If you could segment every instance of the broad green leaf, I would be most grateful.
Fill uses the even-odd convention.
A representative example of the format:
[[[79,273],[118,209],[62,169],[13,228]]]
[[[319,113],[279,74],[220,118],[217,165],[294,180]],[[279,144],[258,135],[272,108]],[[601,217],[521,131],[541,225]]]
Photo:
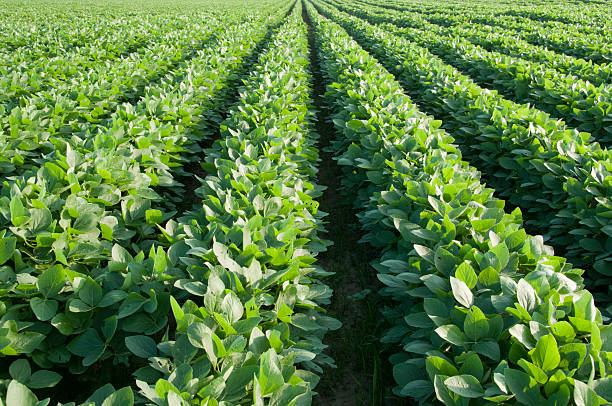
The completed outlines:
[[[24,385],[20,383],[13,379],[9,384],[6,396],[6,406],[37,406],[38,400],[34,394]]]
[[[83,302],[92,307],[96,306],[102,299],[103,295],[103,291],[99,284],[89,277],[84,278],[76,278],[79,280],[77,289],[79,297]]]
[[[547,374],[541,369],[535,365],[524,359],[520,359],[517,364],[527,373],[539,383],[544,384],[547,382],[548,378]]]
[[[483,312],[476,306],[472,306],[470,310],[467,312],[464,323],[464,331],[467,337],[473,340],[477,341],[482,338],[487,336],[489,332],[489,328],[487,319]]]
[[[477,353],[485,356],[495,361],[500,361],[500,349],[499,344],[494,340],[490,339],[488,340],[482,340],[474,344],[473,348]]]
[[[160,224],[162,221],[162,213],[160,210],[156,209],[148,209],[146,212],[146,222],[149,224]]]
[[[131,387],[125,387],[115,392],[106,398],[102,404],[102,406],[132,406],[134,403],[134,396]]]
[[[46,298],[51,298],[57,295],[60,291],[65,285],[66,275],[62,266],[60,265],[56,265],[43,272],[37,281],[37,286],[42,295]]]
[[[430,378],[436,375],[445,375],[450,376],[459,375],[459,372],[457,368],[449,362],[443,358],[436,356],[429,356],[426,360],[426,368],[429,374]]]
[[[567,343],[572,342],[576,335],[575,331],[571,324],[565,321],[560,321],[552,324],[551,328],[552,332],[557,339],[561,340],[562,343]]]
[[[462,305],[468,308],[472,306],[474,298],[472,293],[466,283],[454,277],[450,277],[451,288],[453,293],[454,298]]]
[[[504,371],[505,380],[507,387],[511,393],[515,395],[517,400],[523,404],[528,405],[535,405],[544,404],[545,401],[540,392],[540,385],[526,373],[510,368],[506,368]]]
[[[106,384],[98,389],[85,401],[88,402],[93,402],[97,406],[101,406],[105,399],[113,394],[115,391],[114,387],[110,384]]]
[[[30,378],[28,385],[31,388],[36,389],[45,388],[49,388],[54,386],[62,379],[61,375],[55,372],[46,370],[40,370],[35,372],[34,372]]]
[[[262,395],[271,394],[283,385],[284,381],[281,370],[280,361],[276,353],[272,348],[261,355],[259,362],[260,362],[259,372],[258,373],[257,378],[262,388]]]
[[[413,380],[401,388],[400,393],[403,396],[409,396],[415,398],[420,398],[425,397],[431,394],[434,390],[432,383],[428,380]]]
[[[221,310],[223,314],[228,320],[232,324],[239,320],[242,316],[244,312],[243,306],[239,298],[234,292],[230,291],[223,299],[221,305]]]
[[[58,308],[58,302],[55,300],[50,300],[42,299],[38,297],[35,297],[30,300],[30,306],[38,319],[42,321],[47,321],[51,319],[56,315]]]
[[[125,338],[125,343],[128,349],[137,356],[146,359],[157,356],[157,347],[155,341],[151,338],[147,336],[141,335],[135,335],[133,336],[129,336]]]
[[[83,213],[78,216],[74,223],[73,228],[83,233],[88,233],[92,231],[96,230],[98,224],[100,220],[99,216],[93,213]]]
[[[457,268],[455,272],[455,277],[465,283],[469,289],[473,289],[475,287],[478,280],[478,277],[472,266],[466,262],[462,262]]]
[[[538,340],[535,349],[531,355],[533,362],[545,372],[555,369],[559,364],[560,360],[560,356],[557,343],[553,336],[549,334],[542,337]]]
[[[102,354],[105,348],[105,345],[96,331],[92,328],[90,328],[70,342],[67,347],[70,352],[76,355],[83,357],[83,365],[88,366],[94,363]]]
[[[576,406],[596,406],[600,405],[597,394],[594,390],[590,388],[583,382],[577,379],[574,379],[574,399]]]
[[[5,237],[0,239],[0,265],[2,265],[8,261],[12,257],[16,247],[16,237]]]
[[[517,295],[518,301],[521,306],[529,312],[533,310],[536,306],[538,302],[537,295],[533,287],[527,282],[523,279],[518,281]]]
[[[467,342],[467,338],[461,330],[457,326],[453,325],[446,325],[444,326],[438,327],[435,331],[441,338],[455,345],[462,346]]]
[[[31,368],[28,360],[24,359],[20,359],[13,361],[9,367],[9,373],[11,377],[15,380],[25,384],[29,379],[31,375]]]
[[[481,385],[479,381],[473,376],[469,375],[458,375],[449,378],[444,381],[445,386],[450,390],[460,396],[468,398],[478,398],[484,396],[484,390]]]
[[[594,380],[590,386],[595,391],[597,395],[603,398],[608,402],[612,402],[612,378],[608,377],[607,378],[603,378],[596,380]]]

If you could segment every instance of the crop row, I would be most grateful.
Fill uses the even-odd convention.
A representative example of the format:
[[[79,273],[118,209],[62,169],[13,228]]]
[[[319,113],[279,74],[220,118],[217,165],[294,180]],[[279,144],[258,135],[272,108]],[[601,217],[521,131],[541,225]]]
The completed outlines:
[[[428,403],[434,398],[448,405],[480,404],[486,402],[510,404],[599,404],[599,396],[607,397],[611,327],[604,325],[590,293],[581,288],[580,270],[572,268],[563,257],[554,256],[539,236],[530,236],[523,230],[520,211],[504,212],[505,202],[496,198],[479,180],[480,173],[465,162],[449,134],[439,128],[441,123],[421,113],[404,92],[395,78],[334,23],[319,16],[312,6],[307,10],[315,25],[322,63],[339,138],[335,144],[338,163],[345,166],[346,186],[351,194],[359,194],[362,207],[360,222],[367,233],[365,240],[384,253],[375,265],[379,278],[386,286],[380,293],[393,299],[393,307],[386,312],[394,326],[383,339],[403,350],[391,357],[398,386],[395,393]],[[326,9],[325,13],[348,24],[352,18]],[[397,53],[395,49],[378,47],[384,55]]]
[[[469,75],[483,86],[494,88],[507,97],[521,103],[530,103],[557,118],[565,120],[567,124],[585,132],[592,133],[594,140],[606,146],[612,144],[612,85],[607,84],[596,86],[575,76],[563,74],[539,64],[530,62],[520,58],[488,51],[463,39],[455,37],[452,32],[446,35],[439,33],[435,35],[427,31],[408,28],[402,29],[387,24],[387,29],[395,34],[403,36],[426,47],[433,53]]]
[[[131,58],[132,53],[145,53],[147,48],[164,39],[173,31],[183,30],[185,26],[203,19],[213,17],[202,14],[195,19],[182,18],[169,21],[160,19],[151,23],[146,21],[134,22],[130,26],[127,21],[122,21],[123,26],[112,27],[112,32],[102,34],[103,41],[94,41],[85,48],[80,47],[69,51],[57,51],[58,55],[52,56],[34,54],[31,47],[25,47],[18,50],[9,51],[4,55],[0,56],[0,72],[2,76],[0,81],[1,99],[5,110],[11,110],[6,104],[8,100],[15,103],[20,96],[28,96],[39,91],[59,86],[74,76],[79,77],[72,84],[88,81],[92,74],[104,76],[109,74],[103,70],[113,69],[120,59]],[[135,28],[144,36],[136,41],[129,32]]]
[[[0,119],[3,131],[0,135],[4,147],[0,156],[3,175],[20,175],[32,168],[53,157],[57,149],[64,150],[64,143],[69,143],[72,149],[91,149],[91,143],[97,137],[107,137],[118,131],[136,135],[173,122],[189,126],[190,112],[169,104],[176,93],[176,84],[181,83],[193,68],[193,59],[200,53],[215,49],[216,33],[225,29],[225,24],[238,22],[230,17],[192,24],[188,29],[169,32],[162,42],[155,43],[142,54],[134,54],[115,63],[106,65],[99,71],[91,70],[65,81],[56,84],[50,89],[19,99],[19,105],[12,107],[12,101],[5,105],[7,115]],[[155,127],[136,125],[141,111],[147,116],[159,116]],[[135,123],[122,129],[117,128],[117,120]]]
[[[301,21],[299,2],[289,21],[276,33],[240,92],[240,98],[221,127],[221,136],[207,152],[205,166],[209,171],[197,193],[202,199],[202,208],[180,220],[183,239],[175,243],[185,251],[182,260],[187,266],[187,275],[174,283],[185,292],[176,295],[182,306],[172,306],[177,325],[174,341],[182,350],[172,353],[163,393],[159,392],[160,380],[152,387],[136,382],[150,400],[176,393],[191,404],[203,404],[309,405],[318,379],[312,371],[319,372],[332,361],[321,352],[325,347],[321,341],[325,332],[339,327],[339,322],[324,315],[321,306],[329,302],[332,291],[320,280],[328,274],[313,264],[318,252],[325,250],[327,242],[318,237],[322,218],[316,200],[322,190],[313,182],[318,155],[311,123],[313,115],[310,103],[310,78],[305,24]],[[172,381],[176,375],[200,376],[197,386],[187,380]],[[203,300],[203,306],[188,300],[183,302],[185,296]],[[154,366],[154,354],[145,354]]]
[[[610,276],[610,245],[612,241],[609,232],[610,185],[608,179],[612,170],[610,152],[588,142],[588,135],[567,129],[562,122],[551,119],[547,114],[526,105],[518,105],[505,99],[495,92],[480,87],[471,80],[421,47],[347,14],[335,12],[334,16],[394,72],[421,107],[441,120],[463,148],[466,158],[487,175],[487,180],[499,195],[525,210],[528,225],[541,234],[572,261],[589,269],[587,276],[593,289],[596,283],[605,287]],[[609,303],[608,294],[600,296],[603,305]],[[325,8],[325,13],[333,13],[332,8]]]
[[[612,85],[607,84],[596,86],[571,75],[566,75],[536,63],[496,52],[490,52],[462,38],[452,29],[446,32],[434,25],[424,25],[422,29],[406,28],[398,28],[393,24],[387,24],[384,28],[398,35],[404,36],[414,42],[427,48],[433,53],[472,76],[475,80],[484,86],[493,87],[508,97],[522,103],[530,103],[554,116],[565,120],[568,124],[577,128],[581,131],[590,132],[596,140],[607,146],[612,142]],[[357,6],[339,5],[339,1],[333,3],[351,14],[357,13],[362,17],[376,23],[395,20],[399,15],[395,13],[386,13],[381,16],[369,8],[361,9]]]
[[[235,27],[231,32],[219,32],[214,35],[215,46],[197,53],[178,81],[144,97],[142,108],[127,110],[125,116],[119,118],[113,131],[97,134],[77,151],[66,142],[55,151],[55,156],[17,179],[4,182],[1,192],[2,219],[1,262],[3,270],[0,328],[5,332],[0,351],[4,356],[25,356],[42,368],[56,367],[68,374],[83,374],[91,365],[122,364],[131,365],[132,340],[150,342],[150,337],[161,338],[169,320],[170,294],[175,291],[174,282],[187,272],[178,259],[187,251],[174,244],[177,222],[167,221],[173,214],[169,187],[181,186],[174,177],[182,173],[176,168],[189,150],[205,139],[212,130],[202,126],[217,123],[208,116],[225,104],[244,65],[266,34],[267,27],[278,22],[283,14],[275,5],[268,5],[262,15]],[[21,375],[15,372],[13,379],[37,389],[42,384],[18,379]],[[54,385],[62,377],[54,373],[55,380],[44,385]],[[177,115],[166,106],[177,105]],[[22,370],[26,366],[21,362],[14,370]],[[15,383],[22,393],[30,393]]]
[[[574,75],[597,86],[612,82],[612,62],[601,64],[594,64],[590,61],[551,51],[542,46],[531,44],[502,27],[470,23],[458,24],[450,26],[438,25],[429,22],[425,15],[416,11],[412,12],[403,11],[399,13],[382,7],[367,6],[371,12],[376,11],[377,22],[388,22],[403,27],[410,27],[428,30],[445,35],[454,34],[473,43],[489,50],[537,62],[557,70],[562,73]]]
[[[359,0],[365,4],[383,7],[403,12],[415,12],[430,15],[437,15],[449,13],[462,16],[491,17],[491,25],[501,28],[505,26],[520,23],[539,28],[552,31],[566,30],[572,34],[577,35],[588,33],[606,36],[610,34],[610,28],[601,13],[601,9],[591,8],[591,11],[597,10],[591,18],[585,15],[581,18],[574,20],[568,15],[571,11],[572,5],[567,3],[562,4],[563,14],[558,13],[559,6],[554,9],[554,13],[547,12],[541,7],[536,8],[530,7],[520,9],[516,8],[516,3],[488,3],[478,2],[476,8],[474,3],[466,2],[450,5],[444,3],[430,4],[424,8],[422,4],[413,4],[387,0],[383,2],[375,2],[371,0]],[[587,8],[583,6],[582,11]]]
[[[498,25],[515,34],[527,41],[534,44],[544,46],[557,52],[593,61],[595,63],[607,63],[612,61],[612,47],[607,39],[605,35],[591,34],[585,34],[578,31],[570,32],[563,30],[544,29],[535,27],[533,23],[523,22],[513,22],[501,23],[497,17],[493,16],[458,16],[445,13],[444,14],[429,16],[430,21],[444,25],[452,25],[456,23],[467,23],[470,21],[481,24],[494,25]]]

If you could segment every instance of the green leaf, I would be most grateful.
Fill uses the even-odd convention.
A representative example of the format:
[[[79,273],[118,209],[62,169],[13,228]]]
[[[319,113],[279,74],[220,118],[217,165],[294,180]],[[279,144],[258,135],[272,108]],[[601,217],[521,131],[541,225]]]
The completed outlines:
[[[565,321],[561,321],[554,323],[551,327],[552,332],[556,338],[560,340],[564,343],[568,343],[573,341],[576,335],[575,331],[571,324]]]
[[[509,329],[510,334],[514,337],[524,346],[529,349],[534,348],[536,344],[535,340],[530,331],[525,325],[520,324],[516,324]]]
[[[16,237],[6,237],[4,238],[0,238],[0,265],[2,265],[8,261],[12,257],[16,247]]]
[[[135,292],[131,292],[121,303],[117,317],[121,319],[131,315],[137,312],[145,303],[147,299]]]
[[[243,306],[240,300],[236,294],[231,290],[223,299],[221,305],[221,311],[223,315],[227,318],[230,323],[234,323],[238,321],[242,316],[244,312]]]
[[[560,356],[556,340],[552,335],[548,334],[540,338],[537,342],[536,347],[531,356],[534,363],[536,365],[546,372],[553,370],[559,365],[560,360]]]
[[[492,287],[492,286],[500,283],[500,278],[499,274],[495,269],[490,266],[488,266],[478,274],[478,280],[482,286],[487,287]]]
[[[42,321],[47,321],[51,319],[56,315],[58,308],[58,302],[54,300],[48,300],[37,297],[35,297],[30,300],[30,306],[38,319]]]
[[[52,214],[48,209],[44,208],[42,209],[30,209],[30,219],[29,223],[31,232],[36,233],[47,230],[47,228],[51,225],[52,221]]]
[[[449,405],[456,406],[457,404],[454,399],[455,399],[456,395],[449,390],[444,384],[444,379],[447,377],[439,375],[436,375],[433,380],[434,382],[434,388],[437,399],[441,401],[445,405]]]
[[[473,376],[480,381],[483,377],[484,371],[484,367],[482,361],[479,356],[475,353],[470,351],[462,354],[456,359],[462,359],[463,363],[459,370],[460,374]]]
[[[157,246],[157,251],[155,252],[154,261],[154,271],[159,274],[164,272],[166,271],[168,267],[166,254],[162,247],[160,245],[158,248]]]
[[[46,298],[51,298],[57,295],[65,285],[65,281],[66,277],[63,267],[60,265],[56,265],[43,272],[41,276],[37,279],[37,286],[42,295]]]
[[[120,245],[115,243],[111,251],[112,259],[114,261],[121,263],[127,264],[133,260],[132,256],[131,256],[127,250]]]
[[[187,331],[189,340],[192,345],[198,348],[203,348],[206,352],[209,359],[213,365],[216,365],[219,358],[223,358],[226,354],[226,351],[221,341],[218,336],[202,323],[197,322],[189,326]]]
[[[116,331],[118,323],[118,317],[115,315],[106,318],[102,326],[102,330],[103,336],[106,340],[107,345],[108,344],[114,335]]]
[[[426,229],[413,229],[415,230],[411,230],[411,235],[412,234],[422,239],[436,242],[440,239],[439,238],[438,234],[430,230]]]
[[[94,363],[102,354],[105,348],[105,344],[100,338],[97,332],[93,328],[89,328],[86,332],[78,336],[68,344],[67,349],[72,353],[79,356],[84,357],[83,362],[83,366],[88,366]]]
[[[445,386],[450,390],[455,393],[462,397],[469,398],[478,398],[484,396],[484,390],[478,380],[474,376],[470,375],[458,375],[449,378],[444,381]]]
[[[349,121],[346,124],[347,127],[355,131],[361,129],[365,125],[359,120],[354,119]]]
[[[541,369],[535,365],[529,362],[524,359],[519,359],[517,363],[519,366],[539,383],[544,384],[547,382],[548,378],[547,374]]]
[[[600,403],[597,394],[583,382],[577,379],[574,379],[574,399],[576,406],[598,406]]]
[[[91,277],[86,277],[84,278],[79,278],[77,285],[78,296],[83,302],[92,307],[96,306],[102,299],[103,295],[103,291],[99,284],[94,281]]]
[[[114,387],[110,384],[106,384],[98,389],[86,400],[86,403],[92,402],[97,406],[101,406],[104,400],[115,392]]]
[[[500,349],[499,345],[496,341],[492,340],[483,340],[474,344],[473,348],[476,352],[489,358],[495,361],[500,361]]]
[[[93,213],[85,213],[78,216],[74,223],[73,228],[83,233],[88,233],[97,229],[97,225],[100,220],[99,216]]]
[[[599,396],[603,398],[608,402],[612,402],[612,378],[608,377],[609,378],[603,378],[596,380],[592,381],[591,387],[597,394]]]
[[[490,229],[495,225],[496,221],[495,219],[472,219],[471,223],[473,227],[476,232],[484,233]]]
[[[431,394],[434,389],[432,383],[428,380],[413,380],[401,388],[400,392],[401,396],[409,396],[415,398],[420,398],[425,397]]]
[[[13,379],[22,383],[26,383],[29,379],[31,375],[31,368],[29,362],[25,359],[18,359],[11,363],[9,367],[9,374]]]
[[[125,338],[125,343],[128,349],[137,356],[146,359],[157,356],[157,347],[155,341],[151,338],[147,336],[141,335],[135,335],[133,336],[129,336]]]
[[[524,405],[537,405],[544,404],[545,400],[540,393],[540,385],[532,378],[527,374],[523,372],[509,368],[504,369],[505,382],[510,392],[515,395],[516,399]]]
[[[463,332],[455,325],[447,325],[438,327],[435,331],[441,338],[455,345],[462,346],[467,342],[467,339]]]
[[[150,209],[146,210],[146,222],[151,225],[155,224],[159,224],[162,222],[163,216],[161,211],[157,209]]]
[[[6,398],[6,406],[37,406],[38,400],[34,394],[24,385],[14,380],[9,383]]]
[[[515,231],[508,235],[505,240],[506,245],[509,250],[515,250],[519,247],[523,245],[527,237],[526,233],[524,229],[519,230]]]
[[[596,316],[597,312],[594,302],[593,297],[588,291],[584,290],[577,293],[574,297],[574,315],[575,317],[589,321],[595,321]]]
[[[508,248],[505,243],[501,242],[492,248],[489,252],[494,254],[496,260],[494,266],[497,271],[501,271],[505,268],[509,261],[510,255]]]
[[[466,262],[462,262],[457,268],[455,272],[455,277],[463,282],[467,285],[469,289],[473,289],[475,287],[478,280],[478,277],[471,265]]]
[[[79,299],[73,299],[69,301],[69,303],[68,308],[70,312],[76,313],[83,312],[87,312],[92,310],[92,307]]]
[[[19,226],[27,220],[26,211],[20,198],[16,195],[14,195],[11,200],[9,206],[11,217],[11,221],[14,226]]]
[[[260,366],[257,378],[262,388],[262,395],[264,396],[274,392],[284,384],[283,374],[282,376],[280,361],[274,349],[270,349],[263,353],[260,358]]]
[[[445,359],[437,356],[429,356],[426,360],[426,368],[428,373],[430,377],[437,375],[443,375],[450,376],[459,375],[457,368]]]
[[[537,296],[535,290],[528,282],[523,279],[518,281],[517,295],[518,301],[521,306],[529,312],[535,309],[538,301]]]
[[[131,387],[125,387],[112,394],[106,398],[102,404],[102,406],[132,406],[134,403],[134,397]]]
[[[28,385],[29,387],[34,389],[49,388],[54,386],[62,379],[61,375],[55,372],[46,370],[41,370],[34,372],[30,378]]]
[[[102,299],[98,304],[98,307],[107,307],[115,304],[119,302],[128,296],[126,292],[122,290],[112,290],[106,293],[105,293]]]
[[[451,287],[453,294],[454,298],[462,305],[467,308],[471,307],[473,304],[473,299],[474,301],[473,295],[470,289],[466,284],[466,283],[454,277],[450,277]]]
[[[489,327],[487,319],[483,312],[476,306],[472,306],[466,315],[464,323],[464,330],[467,337],[473,340],[478,341],[479,339],[487,336],[489,332]]]

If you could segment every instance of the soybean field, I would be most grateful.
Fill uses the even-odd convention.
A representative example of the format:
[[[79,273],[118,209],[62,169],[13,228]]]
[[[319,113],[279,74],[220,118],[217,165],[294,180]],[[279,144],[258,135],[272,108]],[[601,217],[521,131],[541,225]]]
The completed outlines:
[[[604,0],[225,0],[106,0],[0,0],[0,387],[0,406],[164,406],[491,405],[598,406],[612,403],[612,152],[612,4]]]

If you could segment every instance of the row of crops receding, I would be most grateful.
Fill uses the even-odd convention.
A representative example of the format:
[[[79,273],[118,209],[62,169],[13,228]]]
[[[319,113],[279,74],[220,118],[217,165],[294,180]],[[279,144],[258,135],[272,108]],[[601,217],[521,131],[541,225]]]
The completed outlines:
[[[442,0],[265,0],[257,2],[194,0],[86,4],[70,0],[5,1],[0,16],[0,291],[0,406],[182,406],[413,405],[602,405],[612,403],[612,156],[607,148],[612,144],[612,8],[603,1],[559,2],[469,0],[456,4]]]

